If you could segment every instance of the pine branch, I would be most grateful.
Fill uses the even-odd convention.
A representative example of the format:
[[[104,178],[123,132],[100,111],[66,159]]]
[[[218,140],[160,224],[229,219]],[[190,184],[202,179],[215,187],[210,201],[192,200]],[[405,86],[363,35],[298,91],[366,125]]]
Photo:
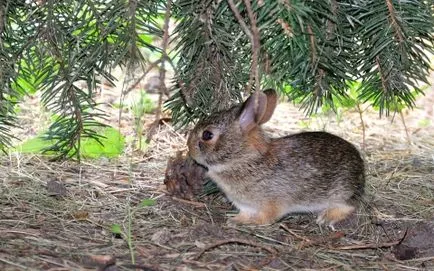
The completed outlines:
[[[175,30],[178,56],[177,74],[175,79],[178,84],[174,89],[175,93],[165,106],[172,111],[172,118],[179,127],[183,127],[197,118],[202,118],[215,111],[227,108],[236,101],[240,100],[241,92],[247,81],[249,73],[250,64],[239,60],[245,57],[241,48],[246,47],[249,51],[248,42],[236,20],[233,15],[226,1],[221,2],[192,0],[176,1],[174,12],[180,20]]]
[[[80,137],[98,137],[95,130],[104,114],[96,110],[93,93],[98,80],[102,78],[114,82],[109,70],[116,65],[126,66],[128,71],[141,67],[144,73],[155,65],[164,70],[168,63],[175,67],[175,84],[172,97],[165,105],[180,128],[215,111],[222,110],[241,100],[246,85],[252,86],[255,79],[255,88],[274,87],[287,94],[290,99],[301,104],[308,114],[325,105],[334,108],[334,102],[348,97],[348,81],[362,80],[359,101],[373,104],[382,114],[400,110],[406,106],[413,106],[416,95],[423,91],[419,88],[421,82],[427,82],[431,64],[427,54],[434,52],[434,23],[432,2],[426,1],[372,0],[283,1],[267,0],[260,1],[238,0],[217,1],[213,0],[178,0],[173,2],[172,17],[178,19],[174,38],[175,52],[169,53],[154,46],[151,40],[155,37],[163,37],[162,26],[157,22],[165,8],[166,0],[145,1],[99,0],[75,1],[71,0],[23,1],[6,0],[0,4],[0,140],[6,144],[10,138],[10,127],[15,124],[14,106],[25,94],[43,90],[43,103],[56,114],[56,120],[50,128],[48,136],[59,141],[52,149],[60,151],[66,156],[79,153]],[[161,61],[156,64],[142,53],[143,48],[160,53]],[[85,80],[89,89],[76,88],[77,82]],[[168,57],[176,52],[176,64]]]
[[[416,95],[422,92],[419,86],[421,82],[427,82],[430,69],[430,61],[425,53],[433,53],[434,31],[434,22],[430,6],[423,1],[400,1],[385,0],[381,1],[365,1],[357,16],[360,23],[359,29],[362,54],[359,58],[360,73],[363,79],[360,97],[364,102],[371,102],[374,106],[379,108],[380,113],[388,115],[390,111],[398,112],[404,107],[413,107]],[[373,8],[376,12],[372,12]]]
[[[255,83],[255,91],[260,91],[261,86],[260,85],[259,59],[260,55],[260,32],[257,26],[256,16],[253,11],[251,5],[250,0],[243,0],[244,4],[245,4],[248,16],[251,26],[251,31],[252,35],[251,40],[252,51],[252,55],[251,74],[249,80],[249,86],[251,86],[254,77]]]
[[[272,68],[268,80],[274,86],[286,92],[291,100],[301,104],[308,114],[313,113],[325,103],[334,109],[333,97],[346,97],[346,81],[355,73],[350,61],[353,37],[354,33],[347,30],[352,28],[346,21],[346,17],[341,15],[346,12],[345,6],[336,1],[307,2],[288,2],[284,1],[263,11],[263,15],[267,12],[259,24],[271,24],[268,22],[276,22],[268,26],[267,35],[262,38],[265,49],[270,56]]]
[[[227,0],[230,7],[242,29],[247,36],[248,36],[249,40],[253,42],[253,35],[249,28],[242,17],[238,9],[233,1],[234,0]]]
[[[167,89],[165,81],[166,79],[166,67],[165,69],[166,60],[170,59],[167,53],[169,42],[169,26],[172,9],[172,0],[167,0],[166,8],[164,18],[163,32],[162,49],[161,47],[162,55],[160,59],[161,63],[159,73],[159,96],[156,116],[154,121],[149,130],[147,135],[146,142],[149,143],[154,135],[156,129],[159,125],[161,120],[161,114],[163,98],[163,94],[167,93]]]
[[[233,0],[228,0],[228,3],[235,17],[243,30],[245,35],[249,38],[251,46],[252,56],[251,70],[247,86],[246,87],[246,93],[250,93],[252,90],[253,82],[255,82],[254,86],[256,91],[260,91],[260,75],[259,68],[260,46],[260,33],[257,24],[256,16],[253,11],[251,5],[250,0],[243,0],[248,16],[250,23],[250,29],[247,25],[241,15]]]
[[[56,140],[56,143],[46,150],[59,153],[59,159],[73,156],[79,159],[81,138],[89,137],[99,141],[100,137],[96,131],[100,127],[104,126],[101,122],[106,115],[98,110],[93,95],[97,83],[100,78],[113,82],[114,78],[109,72],[112,67],[118,65],[142,65],[145,61],[139,49],[144,47],[155,51],[146,35],[161,35],[156,20],[161,10],[162,1],[112,1],[108,4],[104,1],[77,1],[69,0],[61,1],[49,0],[32,2],[18,1],[8,1],[6,6],[0,5],[2,12],[7,10],[7,20],[2,20],[0,38],[6,46],[0,48],[0,50],[11,50],[3,55],[12,57],[5,62],[0,61],[1,69],[0,74],[1,82],[13,82],[0,89],[8,91],[6,98],[16,102],[23,95],[43,91],[42,100],[45,106],[55,114],[55,121],[49,128],[46,138]],[[14,123],[12,107],[3,102],[0,108],[0,140],[6,144],[10,138],[7,128]],[[87,90],[77,87],[83,79],[87,84]],[[7,61],[8,70],[4,65]]]
[[[11,79],[17,78],[18,74],[15,68],[15,62],[20,49],[17,45],[18,41],[25,41],[25,36],[18,34],[10,25],[10,21],[20,22],[19,10],[25,7],[23,1],[4,1],[0,3],[0,150],[5,152],[7,148],[11,146],[13,137],[15,138],[11,131],[12,128],[17,127],[17,121],[15,107],[18,102],[22,99],[23,94],[16,86]]]

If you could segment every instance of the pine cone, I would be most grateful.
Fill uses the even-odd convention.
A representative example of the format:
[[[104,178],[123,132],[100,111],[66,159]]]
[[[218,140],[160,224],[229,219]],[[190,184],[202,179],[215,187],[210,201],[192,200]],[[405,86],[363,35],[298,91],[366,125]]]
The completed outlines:
[[[166,170],[165,175],[164,183],[167,189],[170,194],[178,197],[191,200],[196,196],[203,192],[204,177],[206,172],[206,169],[199,165],[193,160],[188,156],[184,156],[180,150],[176,155],[176,157],[170,157],[168,161]]]

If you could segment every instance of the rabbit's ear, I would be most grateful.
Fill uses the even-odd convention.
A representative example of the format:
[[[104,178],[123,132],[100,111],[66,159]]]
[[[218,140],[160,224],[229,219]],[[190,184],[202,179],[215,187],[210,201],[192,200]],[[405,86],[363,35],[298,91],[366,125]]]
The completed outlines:
[[[239,117],[239,122],[241,129],[245,134],[255,127],[258,126],[266,113],[267,109],[267,95],[261,92],[255,92],[244,102],[241,113]]]
[[[268,121],[272,116],[277,104],[278,97],[276,91],[273,89],[268,89],[264,91],[265,96],[266,94],[267,100],[266,109],[262,117],[259,121],[259,125],[260,125]]]

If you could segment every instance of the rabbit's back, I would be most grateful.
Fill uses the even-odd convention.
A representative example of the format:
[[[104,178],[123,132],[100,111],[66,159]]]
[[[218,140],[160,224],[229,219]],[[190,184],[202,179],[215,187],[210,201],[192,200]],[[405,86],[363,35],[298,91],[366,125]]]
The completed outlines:
[[[355,146],[343,139],[330,133],[322,132],[304,132],[284,137],[273,139],[271,143],[271,152],[275,154],[277,161],[274,172],[276,178],[282,181],[281,185],[288,185],[284,182],[290,181],[298,191],[294,194],[304,198],[309,194],[312,198],[333,197],[357,197],[363,194],[364,182],[364,162]]]

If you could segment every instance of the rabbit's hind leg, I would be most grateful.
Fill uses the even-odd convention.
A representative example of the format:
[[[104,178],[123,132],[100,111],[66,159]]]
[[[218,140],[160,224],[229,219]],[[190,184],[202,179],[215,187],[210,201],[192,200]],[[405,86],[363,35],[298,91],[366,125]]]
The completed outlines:
[[[356,207],[346,204],[336,204],[338,205],[333,205],[322,211],[318,216],[317,221],[316,219],[317,224],[321,225],[326,224],[334,231],[335,230],[334,225],[335,224],[347,218],[350,214],[354,212],[355,208]]]

